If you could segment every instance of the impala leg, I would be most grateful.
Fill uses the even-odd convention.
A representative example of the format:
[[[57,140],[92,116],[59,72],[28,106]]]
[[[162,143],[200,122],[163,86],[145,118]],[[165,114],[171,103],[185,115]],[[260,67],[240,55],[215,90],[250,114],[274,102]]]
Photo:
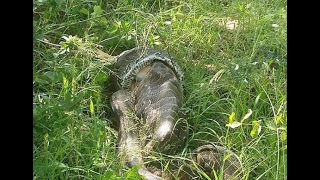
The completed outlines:
[[[116,114],[119,119],[119,124],[118,147],[118,154],[121,159],[123,165],[125,164],[131,167],[137,164],[143,163],[142,157],[140,155],[140,148],[138,139],[137,128],[132,117],[133,113],[133,100],[129,91],[119,90],[112,95],[111,100],[112,109]]]
[[[140,169],[138,170],[139,174],[145,176],[147,180],[160,180],[161,178],[153,174],[147,170],[144,164],[141,152],[142,152],[140,145],[138,134],[138,128],[135,122],[134,114],[133,109],[133,99],[130,91],[124,90],[119,90],[112,95],[111,99],[111,103],[113,111],[115,112],[119,119],[119,128],[118,147],[118,151],[117,153],[120,158],[122,165],[127,165],[129,168],[135,165],[139,165]]]

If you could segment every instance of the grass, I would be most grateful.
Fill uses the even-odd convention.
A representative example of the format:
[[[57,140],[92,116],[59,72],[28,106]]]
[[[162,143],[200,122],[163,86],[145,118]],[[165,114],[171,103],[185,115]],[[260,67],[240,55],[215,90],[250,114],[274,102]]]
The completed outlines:
[[[287,33],[286,0],[258,0],[254,1],[240,0],[189,0],[185,1],[169,0],[121,0],[34,0],[33,11],[33,166],[33,179],[139,179],[136,168],[128,169],[120,166],[116,154],[117,132],[114,124],[115,119],[109,104],[110,88],[108,81],[112,66],[106,62],[94,61],[93,58],[98,49],[115,56],[124,50],[140,45],[148,45],[168,50],[178,61],[185,73],[185,93],[183,110],[186,114],[190,127],[190,135],[188,144],[182,153],[175,158],[182,158],[183,153],[188,152],[205,143],[214,142],[231,149],[241,157],[244,168],[245,179],[271,179],[278,180],[287,179],[287,108],[286,103]]]

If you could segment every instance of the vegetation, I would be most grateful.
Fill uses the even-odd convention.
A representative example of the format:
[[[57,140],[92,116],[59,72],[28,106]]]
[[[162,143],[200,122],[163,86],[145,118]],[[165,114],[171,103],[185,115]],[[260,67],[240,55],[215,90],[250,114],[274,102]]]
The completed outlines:
[[[147,45],[168,50],[181,66],[185,73],[185,93],[183,110],[190,125],[190,135],[188,143],[177,158],[203,144],[213,142],[233,150],[241,158],[244,168],[245,179],[267,179],[278,180],[287,179],[287,102],[286,98],[287,46],[287,6],[284,0],[170,0],[33,0],[33,155],[33,179],[138,179],[137,167],[124,169],[120,166],[116,155],[117,131],[114,117],[109,103],[110,91],[109,76],[112,71],[111,58],[106,56],[101,51],[115,56],[125,50],[138,46]],[[99,57],[105,61],[96,61]]]

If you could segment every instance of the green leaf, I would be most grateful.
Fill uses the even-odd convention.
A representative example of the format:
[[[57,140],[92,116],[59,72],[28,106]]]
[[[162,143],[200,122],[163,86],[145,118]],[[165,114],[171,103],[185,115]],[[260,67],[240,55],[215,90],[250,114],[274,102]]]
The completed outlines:
[[[107,19],[105,17],[101,17],[99,22],[102,24],[107,24]]]
[[[115,21],[113,24],[114,27],[119,28],[121,27],[122,22],[120,21]]]
[[[57,73],[50,71],[46,72],[45,71],[44,76],[48,77],[52,82],[53,82],[55,78],[55,74]]]
[[[280,138],[282,141],[286,141],[287,137],[287,135],[286,131],[282,131],[280,134]]]
[[[42,83],[44,81],[41,81],[42,80],[49,82],[47,83],[52,83],[59,82],[61,78],[60,74],[58,72],[49,71],[45,72],[42,76],[41,74],[38,78],[42,79],[40,80]]]
[[[62,79],[63,83],[63,89],[67,89],[69,85],[68,81],[64,75],[63,75]]]
[[[95,4],[94,8],[94,12],[90,14],[95,17],[95,16],[99,16],[99,15],[103,14],[103,11],[100,6],[96,6]]]
[[[94,107],[93,102],[90,98],[90,105],[89,106],[91,115],[95,114],[94,113]]]
[[[235,114],[236,116],[235,112],[232,112],[230,116],[229,117],[229,122],[230,124],[233,123],[233,122],[235,118]]]
[[[138,171],[140,167],[139,165],[135,165],[124,174],[126,174],[126,178],[129,179],[141,179],[142,176],[138,173]]]
[[[78,11],[81,13],[87,15],[89,15],[89,11],[87,9],[83,8],[82,9]]]
[[[46,79],[42,79],[41,77],[36,77],[34,81],[35,83],[44,84],[50,83],[51,82]]]
[[[282,113],[278,115],[275,117],[275,124],[278,125],[279,123],[283,123],[283,114]]]
[[[261,131],[260,121],[257,121],[256,120],[252,121],[252,123],[253,127],[250,133],[251,137],[254,138],[258,136]]]
[[[104,75],[106,74],[97,74],[94,79],[94,82],[97,83],[102,83],[106,81],[107,80],[107,76]]]
[[[244,10],[244,6],[243,5],[239,5],[239,10],[242,12]]]
[[[105,173],[104,178],[107,179],[111,179],[116,178],[116,174],[113,172],[109,171]]]
[[[63,42],[61,44],[61,48],[63,49],[67,49],[69,45],[67,43]]]

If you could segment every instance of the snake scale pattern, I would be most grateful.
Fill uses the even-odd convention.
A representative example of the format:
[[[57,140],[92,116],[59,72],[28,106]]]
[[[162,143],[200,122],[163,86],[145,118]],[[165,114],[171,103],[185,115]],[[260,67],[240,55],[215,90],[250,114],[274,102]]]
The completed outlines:
[[[159,171],[159,169],[154,170],[145,162],[145,158],[153,152],[160,152],[166,154],[174,154],[180,152],[184,148],[188,135],[188,125],[179,109],[183,104],[183,86],[184,76],[182,70],[172,56],[171,57],[167,51],[155,49],[148,47],[138,47],[123,52],[116,57],[116,61],[113,67],[114,74],[111,75],[112,85],[116,91],[112,94],[111,101],[111,106],[119,121],[118,154],[122,165],[130,167],[137,165],[140,167],[138,172],[148,180],[173,179],[192,179],[198,174],[192,169],[195,169],[194,164],[198,164],[208,176],[213,178],[213,170],[218,171],[223,166],[223,175],[224,179],[239,179],[240,173],[242,167],[240,159],[231,151],[217,145],[211,144],[201,146],[194,150],[190,156],[195,163],[186,162],[178,169],[172,169],[173,175],[168,175]],[[228,154],[231,156],[223,163],[223,158]]]

